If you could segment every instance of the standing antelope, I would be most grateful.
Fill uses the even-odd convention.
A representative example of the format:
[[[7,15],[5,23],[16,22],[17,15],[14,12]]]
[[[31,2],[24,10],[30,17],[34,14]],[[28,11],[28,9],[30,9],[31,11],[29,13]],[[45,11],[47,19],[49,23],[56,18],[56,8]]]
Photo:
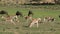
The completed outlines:
[[[41,18],[36,18],[38,19],[32,19],[31,24],[30,22],[29,27],[31,27],[35,24],[37,24],[37,29],[38,27],[38,22],[41,21]]]

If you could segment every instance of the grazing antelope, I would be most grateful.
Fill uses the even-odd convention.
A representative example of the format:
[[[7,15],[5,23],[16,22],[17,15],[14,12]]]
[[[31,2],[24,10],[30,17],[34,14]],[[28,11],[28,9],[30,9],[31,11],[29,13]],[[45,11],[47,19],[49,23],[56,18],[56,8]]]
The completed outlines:
[[[6,21],[8,21],[14,24],[15,26],[16,24],[14,22],[14,20],[18,22],[19,22],[18,19],[18,17],[16,16],[2,16],[2,20],[3,19]]]
[[[16,25],[14,22],[14,21],[19,22],[18,17],[19,16],[23,17],[22,13],[18,11],[14,14],[16,15],[9,16],[11,15],[3,16],[1,17],[4,19],[6,20],[4,21],[9,21],[14,24]],[[1,13],[5,14],[7,12],[3,11]]]
[[[51,22],[55,20],[53,17],[45,17],[44,20],[44,22],[47,21]]]
[[[36,18],[38,19],[32,19],[31,23],[29,25],[30,29],[34,24],[37,24],[37,29],[38,27],[38,22],[41,21],[41,18]]]

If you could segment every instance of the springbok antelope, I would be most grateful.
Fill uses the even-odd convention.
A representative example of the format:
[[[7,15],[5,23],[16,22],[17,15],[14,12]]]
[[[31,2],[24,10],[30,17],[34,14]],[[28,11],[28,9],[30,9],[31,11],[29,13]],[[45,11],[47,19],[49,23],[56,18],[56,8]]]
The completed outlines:
[[[51,17],[45,17],[44,20],[44,22],[47,21],[51,22],[55,20],[55,18]]]
[[[37,24],[37,29],[38,27],[38,22],[41,21],[41,18],[36,18],[38,19],[32,19],[31,23],[29,25],[30,29],[34,24]]]
[[[2,20],[3,19],[6,21],[8,21],[14,24],[15,26],[16,24],[14,22],[14,20],[18,22],[19,22],[18,19],[18,17],[16,16],[2,16]]]
[[[9,16],[11,15],[8,15],[8,13],[4,11],[1,11],[0,13],[3,14],[7,14],[7,16],[2,16],[2,17],[5,21],[9,21],[14,24],[15,24],[14,21],[15,21],[19,22],[18,17],[19,16],[23,17],[22,13],[18,11],[14,14],[16,15]]]

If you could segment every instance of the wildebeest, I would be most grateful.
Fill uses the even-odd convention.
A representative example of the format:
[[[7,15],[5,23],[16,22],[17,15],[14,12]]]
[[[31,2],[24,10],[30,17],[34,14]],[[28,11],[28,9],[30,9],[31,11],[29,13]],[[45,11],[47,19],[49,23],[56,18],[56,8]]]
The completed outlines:
[[[31,24],[30,22],[29,27],[31,27],[35,24],[37,24],[37,29],[38,27],[38,22],[41,21],[41,18],[36,18],[38,19],[32,19]]]
[[[24,17],[26,20],[29,19],[31,20],[33,15],[33,12],[30,10],[29,9],[28,16],[24,16]],[[32,15],[32,16],[31,17],[31,15]]]
[[[14,21],[19,22],[18,17],[19,16],[23,17],[22,16],[22,13],[18,11],[17,11],[15,15],[12,15],[2,16],[2,19],[6,20],[4,21],[9,21],[14,24],[16,25],[14,22]],[[0,13],[6,14],[7,14],[7,13],[3,11]]]
[[[22,13],[18,11],[17,10],[16,15],[19,16],[23,17]]]
[[[2,11],[1,9],[0,14],[4,15],[3,14],[9,15],[7,14],[9,13],[3,10]]]
[[[30,10],[29,9],[28,16],[33,15],[33,12]]]
[[[59,17],[60,19],[60,14]]]
[[[18,22],[19,22],[17,15],[18,17],[19,15],[22,16],[20,12],[18,11],[17,10],[16,15],[8,15],[8,12],[7,12],[3,10],[1,12],[0,10],[0,14],[6,14],[8,16],[2,16],[2,19],[6,20],[4,21],[9,21],[14,24],[15,24],[14,21],[14,20]]]

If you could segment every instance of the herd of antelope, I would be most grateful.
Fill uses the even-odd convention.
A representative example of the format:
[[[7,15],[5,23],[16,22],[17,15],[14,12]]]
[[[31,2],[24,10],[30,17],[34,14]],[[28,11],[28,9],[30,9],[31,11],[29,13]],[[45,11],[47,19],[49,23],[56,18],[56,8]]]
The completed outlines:
[[[23,16],[21,12],[17,11],[15,15],[9,15],[8,12],[7,12],[3,10],[1,10],[0,13],[2,15],[1,18],[5,20],[7,22],[8,21],[14,24],[15,25],[17,24],[14,22],[19,22],[19,20],[18,16],[24,17],[26,20],[27,22],[29,18],[30,22],[31,21],[28,26],[31,28],[34,24],[37,24],[37,29],[38,27],[38,23],[43,22],[48,22],[46,21],[51,22],[55,21],[55,18],[50,16],[48,16],[44,17],[43,21],[42,18],[33,18],[32,16],[34,15],[32,11],[29,10],[28,15],[27,16]],[[4,16],[5,15],[7,16]],[[59,15],[59,17],[60,17],[60,16]]]

